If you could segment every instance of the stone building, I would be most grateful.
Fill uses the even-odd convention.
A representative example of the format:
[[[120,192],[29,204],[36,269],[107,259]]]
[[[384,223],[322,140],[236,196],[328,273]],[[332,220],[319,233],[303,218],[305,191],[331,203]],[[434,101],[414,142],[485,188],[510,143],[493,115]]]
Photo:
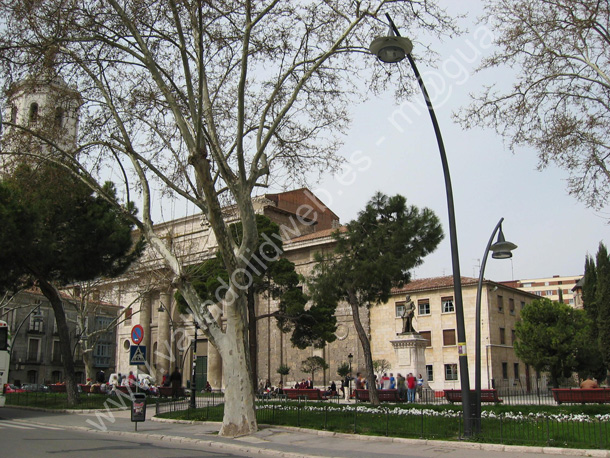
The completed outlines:
[[[26,384],[46,384],[64,382],[65,376],[56,324],[52,307],[45,297],[34,288],[19,293],[0,309],[0,319],[8,323],[11,336],[11,360],[9,372],[9,382],[17,385]],[[116,319],[119,308],[113,305],[97,302],[91,305],[79,320],[77,310],[82,308],[71,306],[80,300],[64,295],[66,314],[72,342],[77,383],[86,383],[85,363],[83,359],[83,349],[80,342],[87,339],[87,334],[95,330],[105,329]],[[103,370],[107,373],[114,371],[116,342],[114,327],[101,335],[87,347],[91,349],[93,371]]]
[[[159,381],[164,372],[178,367],[186,381],[190,380],[195,327],[191,318],[178,313],[169,281],[165,279],[162,261],[149,251],[142,260],[129,274],[109,282],[104,287],[104,299],[130,309],[127,320],[118,329],[117,370],[122,373],[136,368],[129,364],[131,342],[130,333],[135,324],[143,325],[149,372]],[[396,373],[410,366],[399,358],[401,351],[396,346],[396,337],[401,331],[401,316],[407,294],[416,305],[414,327],[428,343],[425,349],[424,375],[430,387],[436,390],[459,387],[458,359],[452,277],[415,280],[394,293],[390,301],[362,313],[363,324],[370,338],[374,359],[387,359]],[[338,323],[335,341],[320,349],[299,350],[291,346],[289,336],[281,333],[271,316],[257,322],[258,344],[257,377],[260,382],[268,379],[275,385],[280,379],[277,368],[285,364],[292,369],[286,380],[289,385],[309,376],[300,370],[301,362],[310,356],[321,356],[331,366],[326,371],[315,375],[315,385],[322,386],[339,379],[336,373],[338,366],[347,362],[350,353],[354,356],[352,364],[353,373],[364,370],[364,356],[353,324],[350,307],[341,303],[336,312]],[[285,193],[265,195],[254,199],[256,211],[279,223],[284,241],[284,256],[295,263],[298,272],[306,277],[314,266],[314,253],[332,250],[334,242],[331,234],[339,225],[339,218],[305,188]],[[530,375],[529,368],[518,360],[513,351],[514,324],[522,307],[537,296],[499,283],[485,281],[482,298],[482,364],[483,388],[495,386],[528,387]],[[161,233],[172,240],[172,246],[193,262],[201,262],[215,254],[216,244],[210,228],[200,216],[191,216],[157,226]],[[218,354],[203,335],[197,334],[197,388],[201,389],[208,380],[214,389],[223,387],[221,366]],[[474,380],[474,328],[477,279],[463,278],[463,297],[471,379]],[[277,301],[260,296],[256,301],[257,315],[267,315],[277,309]],[[305,208],[316,208],[307,224],[299,224],[299,212]],[[228,209],[227,219],[235,218]]]
[[[407,295],[416,306],[413,327],[426,341],[424,378],[431,389],[438,390],[460,388],[455,309],[454,305],[453,276],[414,280],[400,289],[395,290],[392,298],[388,303],[371,308],[371,336],[374,359],[387,359],[395,372],[405,371],[409,366],[409,361],[401,360],[395,339],[401,333],[402,317]],[[523,307],[538,296],[502,284],[484,280],[481,299],[481,388],[517,387],[521,389],[530,389],[535,374],[515,356],[513,346],[515,339],[515,324]],[[469,373],[472,388],[474,386],[475,362],[475,331],[476,299],[478,279],[462,277],[462,289]]]

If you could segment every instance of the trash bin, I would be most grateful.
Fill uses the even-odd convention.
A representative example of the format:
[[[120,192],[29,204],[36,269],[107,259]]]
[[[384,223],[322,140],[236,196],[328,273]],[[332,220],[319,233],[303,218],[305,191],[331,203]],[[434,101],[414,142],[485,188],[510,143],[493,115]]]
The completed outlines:
[[[131,421],[134,422],[144,422],[146,418],[146,394],[142,393],[133,393],[132,398]]]

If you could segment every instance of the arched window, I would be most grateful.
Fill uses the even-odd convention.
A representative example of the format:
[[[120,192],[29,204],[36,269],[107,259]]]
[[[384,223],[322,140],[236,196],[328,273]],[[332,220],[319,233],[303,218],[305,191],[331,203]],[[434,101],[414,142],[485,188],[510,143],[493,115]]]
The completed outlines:
[[[55,111],[55,127],[57,128],[61,128],[63,127],[64,117],[64,109],[61,107],[57,107]]]
[[[34,102],[30,105],[29,116],[29,123],[36,123],[38,120],[39,112],[39,108],[38,103]]]

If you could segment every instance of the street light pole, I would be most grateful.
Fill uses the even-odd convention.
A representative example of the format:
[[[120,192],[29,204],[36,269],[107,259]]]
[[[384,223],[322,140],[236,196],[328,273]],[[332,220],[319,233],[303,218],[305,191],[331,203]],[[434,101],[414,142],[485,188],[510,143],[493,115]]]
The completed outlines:
[[[492,251],[492,258],[497,259],[507,259],[512,257],[512,250],[517,249],[516,245],[510,242],[506,242],[502,230],[502,223],[505,218],[501,218],[494,229],[486,247],[482,260],[478,283],[476,301],[476,313],[475,320],[476,324],[475,345],[475,410],[474,414],[475,432],[480,434],[481,424],[481,305],[482,285],[487,258],[490,250]],[[498,240],[492,245],[493,237],[498,233]]]
[[[197,350],[197,340],[198,336],[197,336],[199,325],[197,321],[194,321],[194,330],[193,353],[192,374],[191,381],[191,385],[190,408],[196,409],[196,393],[197,389],[196,384],[196,372]]]
[[[470,393],[466,340],[460,269],[453,195],[448,163],[439,124],[435,114],[433,106],[423,81],[411,54],[413,45],[409,39],[401,37],[397,28],[388,13],[385,15],[395,36],[379,38],[373,41],[369,50],[384,62],[391,63],[399,62],[407,57],[422,91],[435,132],[443,169],[448,210],[449,226],[452,263],[457,335],[462,401],[464,420],[464,432],[467,437],[472,434],[472,401]]]
[[[353,354],[349,352],[348,356],[349,366],[349,373],[350,371],[348,382],[348,390],[349,394],[348,401],[351,400],[352,393],[351,382],[353,377],[352,376],[352,366]]]

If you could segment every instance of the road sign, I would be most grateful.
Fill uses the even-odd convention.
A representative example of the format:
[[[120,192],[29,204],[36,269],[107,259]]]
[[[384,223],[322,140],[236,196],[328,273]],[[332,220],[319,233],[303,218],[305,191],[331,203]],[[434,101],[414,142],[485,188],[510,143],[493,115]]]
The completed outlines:
[[[139,345],[142,341],[144,336],[144,331],[142,326],[138,324],[132,327],[131,336],[132,341],[135,345]]]
[[[130,365],[142,365],[146,364],[146,346],[132,345],[130,348]]]

